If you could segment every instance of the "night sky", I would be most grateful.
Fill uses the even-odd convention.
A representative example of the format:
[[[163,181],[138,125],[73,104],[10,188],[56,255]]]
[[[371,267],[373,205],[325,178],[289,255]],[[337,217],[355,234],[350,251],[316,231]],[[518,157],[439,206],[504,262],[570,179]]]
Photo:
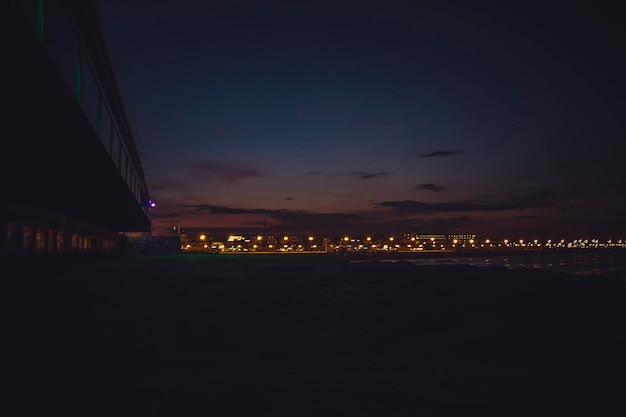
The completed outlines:
[[[352,234],[387,233],[474,233],[491,238],[626,238],[626,47],[620,13],[599,2],[422,2],[285,2],[108,0],[97,2],[102,25],[150,190],[157,205],[152,211],[153,233],[162,234],[173,225],[229,233],[256,233],[262,230],[284,233]]]

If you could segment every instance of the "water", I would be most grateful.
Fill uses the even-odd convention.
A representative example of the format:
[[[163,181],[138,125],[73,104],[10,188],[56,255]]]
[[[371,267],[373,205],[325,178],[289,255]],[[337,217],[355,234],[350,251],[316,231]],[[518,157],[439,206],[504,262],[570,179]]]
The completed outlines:
[[[606,252],[575,253],[533,254],[504,255],[494,256],[460,257],[409,259],[401,259],[416,265],[472,265],[481,267],[494,265],[510,268],[523,268],[537,270],[548,270],[580,275],[606,275],[626,279],[626,249],[624,253]],[[398,262],[398,259],[390,259],[382,261],[391,262]]]

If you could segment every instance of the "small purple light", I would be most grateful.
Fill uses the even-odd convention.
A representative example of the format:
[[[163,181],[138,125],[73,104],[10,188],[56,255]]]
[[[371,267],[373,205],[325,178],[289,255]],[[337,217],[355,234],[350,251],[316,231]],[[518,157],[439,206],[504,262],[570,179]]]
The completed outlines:
[[[154,207],[157,205],[151,200],[148,201],[150,207]]]

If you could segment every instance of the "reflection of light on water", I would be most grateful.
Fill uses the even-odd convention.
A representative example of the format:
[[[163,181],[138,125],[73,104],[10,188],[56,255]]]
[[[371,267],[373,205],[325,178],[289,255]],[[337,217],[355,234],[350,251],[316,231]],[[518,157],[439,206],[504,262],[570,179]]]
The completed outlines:
[[[406,259],[404,260],[417,265],[472,265],[480,267],[501,266],[511,269],[524,268],[536,270],[541,269],[583,275],[596,275],[615,271],[626,270],[626,251],[620,255],[599,253],[591,254],[558,254],[532,255],[513,255],[485,257],[461,257]],[[390,259],[383,261],[396,262],[399,260]]]

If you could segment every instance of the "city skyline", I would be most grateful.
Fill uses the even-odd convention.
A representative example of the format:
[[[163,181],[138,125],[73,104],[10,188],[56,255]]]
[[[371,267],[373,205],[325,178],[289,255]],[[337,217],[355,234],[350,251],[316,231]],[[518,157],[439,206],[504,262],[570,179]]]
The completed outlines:
[[[483,243],[500,243],[514,245],[528,244],[553,245],[582,244],[618,244],[622,247],[626,242],[626,235],[614,234],[610,236],[573,234],[567,235],[560,235],[529,232],[523,235],[499,234],[487,234],[473,233],[468,231],[455,233],[405,231],[398,233],[369,233],[365,232],[347,233],[336,232],[328,234],[312,232],[308,233],[261,229],[257,230],[224,230],[199,227],[186,228],[180,225],[175,225],[154,235],[162,236],[183,235],[184,239],[197,240],[216,240],[221,241],[233,238],[253,240],[275,240],[279,241],[283,239],[308,240],[315,239],[316,241],[326,239],[330,241],[354,240],[361,241],[374,239],[378,241],[389,240],[400,240],[412,237],[418,240],[428,240],[434,237],[438,240],[460,240],[467,241],[472,240]]]
[[[151,211],[154,233],[161,233],[179,220],[185,227],[239,233],[267,228],[282,233],[353,234],[400,233],[419,230],[435,233],[475,233],[486,236],[594,236],[604,239],[626,234],[626,175],[622,166],[626,151],[624,59],[620,37],[624,32],[610,9],[558,2],[528,2],[522,5],[444,1],[430,7],[412,2],[320,2],[313,4],[230,2],[98,1],[102,24],[155,206]]]
[[[178,239],[169,243],[185,251],[194,251],[220,253],[353,253],[367,254],[396,252],[400,253],[447,254],[460,252],[467,253],[489,253],[493,254],[549,252],[567,250],[623,250],[626,246],[626,239],[613,239],[583,238],[571,239],[533,238],[529,239],[491,238],[474,234],[429,234],[407,233],[396,235],[340,235],[328,236],[324,235],[242,234],[220,235],[194,230],[189,233],[178,229],[171,232]],[[133,243],[141,250],[143,244],[140,238]]]

